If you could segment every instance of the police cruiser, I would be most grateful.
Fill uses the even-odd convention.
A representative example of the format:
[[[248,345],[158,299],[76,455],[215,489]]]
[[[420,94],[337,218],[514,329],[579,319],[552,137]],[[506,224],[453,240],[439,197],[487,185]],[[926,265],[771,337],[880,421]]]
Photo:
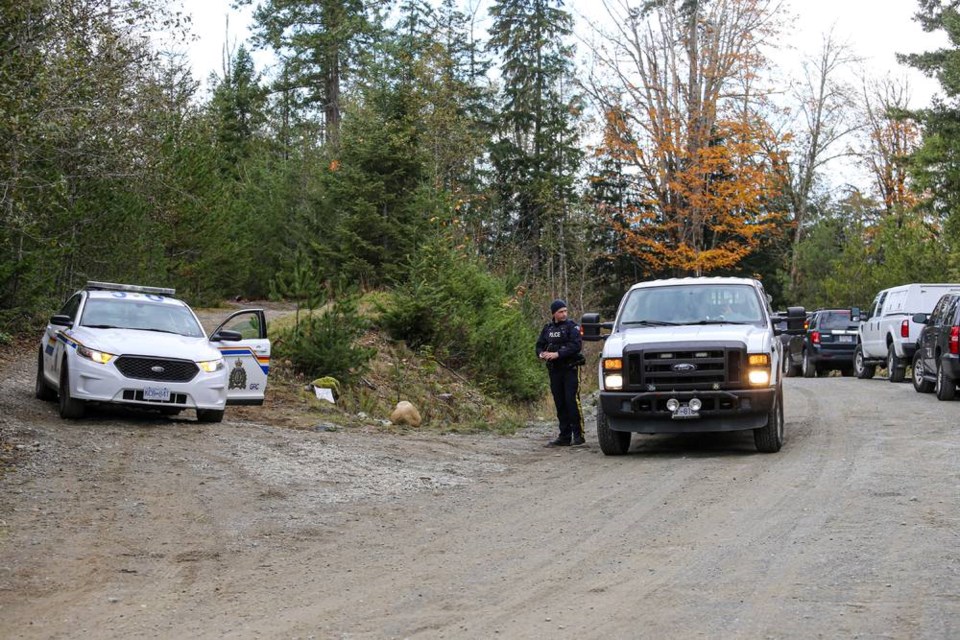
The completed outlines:
[[[114,403],[156,410],[172,415],[191,408],[201,422],[221,422],[226,404],[263,404],[269,370],[270,348],[263,309],[249,309],[233,313],[207,337],[195,313],[182,301],[173,297],[176,290],[92,281],[70,298],[56,315],[51,317],[39,346],[35,397],[44,400],[58,399],[61,418],[82,418],[89,403]]]

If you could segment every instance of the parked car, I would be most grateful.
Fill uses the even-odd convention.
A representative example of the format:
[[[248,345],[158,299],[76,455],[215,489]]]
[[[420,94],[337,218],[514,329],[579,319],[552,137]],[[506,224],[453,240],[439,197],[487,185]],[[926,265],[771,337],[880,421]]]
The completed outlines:
[[[916,349],[917,339],[923,326],[911,320],[915,314],[929,314],[944,293],[960,292],[960,283],[923,284],[915,283],[884,289],[877,294],[871,310],[860,324],[857,346],[854,355],[854,373],[859,378],[873,378],[877,366],[886,366],[888,379],[892,382],[899,382],[904,379],[907,365],[912,362]]]
[[[801,372],[804,377],[812,378],[832,370],[838,370],[845,376],[853,376],[853,357],[857,339],[860,311],[857,307],[846,309],[821,309],[810,314],[806,323],[806,331],[801,335],[791,336],[784,362],[784,372],[786,376],[794,376]]]
[[[941,296],[931,314],[921,313],[913,315],[913,321],[924,325],[917,341],[917,348],[912,363],[912,379],[915,390],[922,393],[935,392],[938,400],[953,400],[956,394],[957,384],[960,379],[960,293],[949,293]]]
[[[174,289],[96,282],[88,282],[85,288],[75,293],[49,322],[39,345],[35,396],[41,400],[58,400],[61,418],[82,418],[89,403],[123,404],[173,414],[192,408],[201,422],[220,422],[227,404],[262,404],[269,370],[270,348],[263,309],[248,309],[231,314],[209,337],[189,305],[173,297]]]

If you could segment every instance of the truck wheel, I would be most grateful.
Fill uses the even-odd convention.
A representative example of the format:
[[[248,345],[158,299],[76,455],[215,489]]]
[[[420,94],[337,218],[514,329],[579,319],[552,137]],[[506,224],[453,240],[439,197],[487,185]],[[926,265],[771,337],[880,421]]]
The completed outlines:
[[[935,389],[936,397],[942,401],[950,401],[954,399],[956,394],[956,381],[948,376],[943,369],[942,363],[938,361],[937,366]]]
[[[599,444],[602,452],[606,455],[623,455],[627,453],[630,447],[631,433],[612,430],[609,426],[607,418],[602,409],[598,406],[597,415],[597,432]]]
[[[913,357],[912,368],[912,380],[915,391],[919,393],[929,393],[933,391],[934,387],[934,383],[924,379],[924,372],[923,363],[920,350]]]
[[[803,354],[802,369],[803,378],[812,378],[817,377],[818,372],[815,364],[810,359],[808,350],[804,350]]]
[[[764,453],[776,453],[781,449],[784,439],[784,426],[782,402],[782,390],[778,390],[775,396],[774,402],[768,415],[767,426],[753,430],[754,435],[755,445],[758,451]]]
[[[905,366],[902,360],[896,356],[894,347],[891,343],[888,348],[887,361],[888,381],[895,383],[902,382],[905,377]]]
[[[198,422],[209,423],[218,423],[222,421],[224,414],[224,410],[213,410],[197,409],[197,418]]]
[[[50,387],[45,378],[43,370],[43,350],[41,346],[39,353],[38,358],[35,398],[45,401],[51,401],[56,398],[56,392]]]
[[[78,419],[83,417],[85,413],[85,406],[83,402],[72,398],[70,394],[69,373],[66,360],[64,359],[61,369],[58,394],[59,396],[59,413],[62,419]]]
[[[869,365],[865,364],[864,358],[862,350],[862,345],[858,345],[855,350],[854,355],[854,373],[858,379],[869,379],[874,377],[876,368],[875,365]]]

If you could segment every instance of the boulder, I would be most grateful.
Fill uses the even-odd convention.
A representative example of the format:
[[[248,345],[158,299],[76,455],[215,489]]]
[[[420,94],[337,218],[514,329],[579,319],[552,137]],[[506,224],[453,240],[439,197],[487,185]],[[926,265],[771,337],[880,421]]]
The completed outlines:
[[[408,401],[399,401],[390,417],[390,421],[396,425],[407,425],[416,428],[420,426],[422,422],[420,414],[416,407]]]

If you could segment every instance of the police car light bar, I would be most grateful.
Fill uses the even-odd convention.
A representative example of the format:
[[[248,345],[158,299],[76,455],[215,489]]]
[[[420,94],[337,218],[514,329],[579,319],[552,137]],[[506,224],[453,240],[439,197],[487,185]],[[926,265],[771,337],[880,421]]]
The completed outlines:
[[[89,290],[123,291],[128,292],[169,296],[175,296],[175,289],[171,288],[152,287],[103,282],[93,281],[88,281],[85,288]]]

